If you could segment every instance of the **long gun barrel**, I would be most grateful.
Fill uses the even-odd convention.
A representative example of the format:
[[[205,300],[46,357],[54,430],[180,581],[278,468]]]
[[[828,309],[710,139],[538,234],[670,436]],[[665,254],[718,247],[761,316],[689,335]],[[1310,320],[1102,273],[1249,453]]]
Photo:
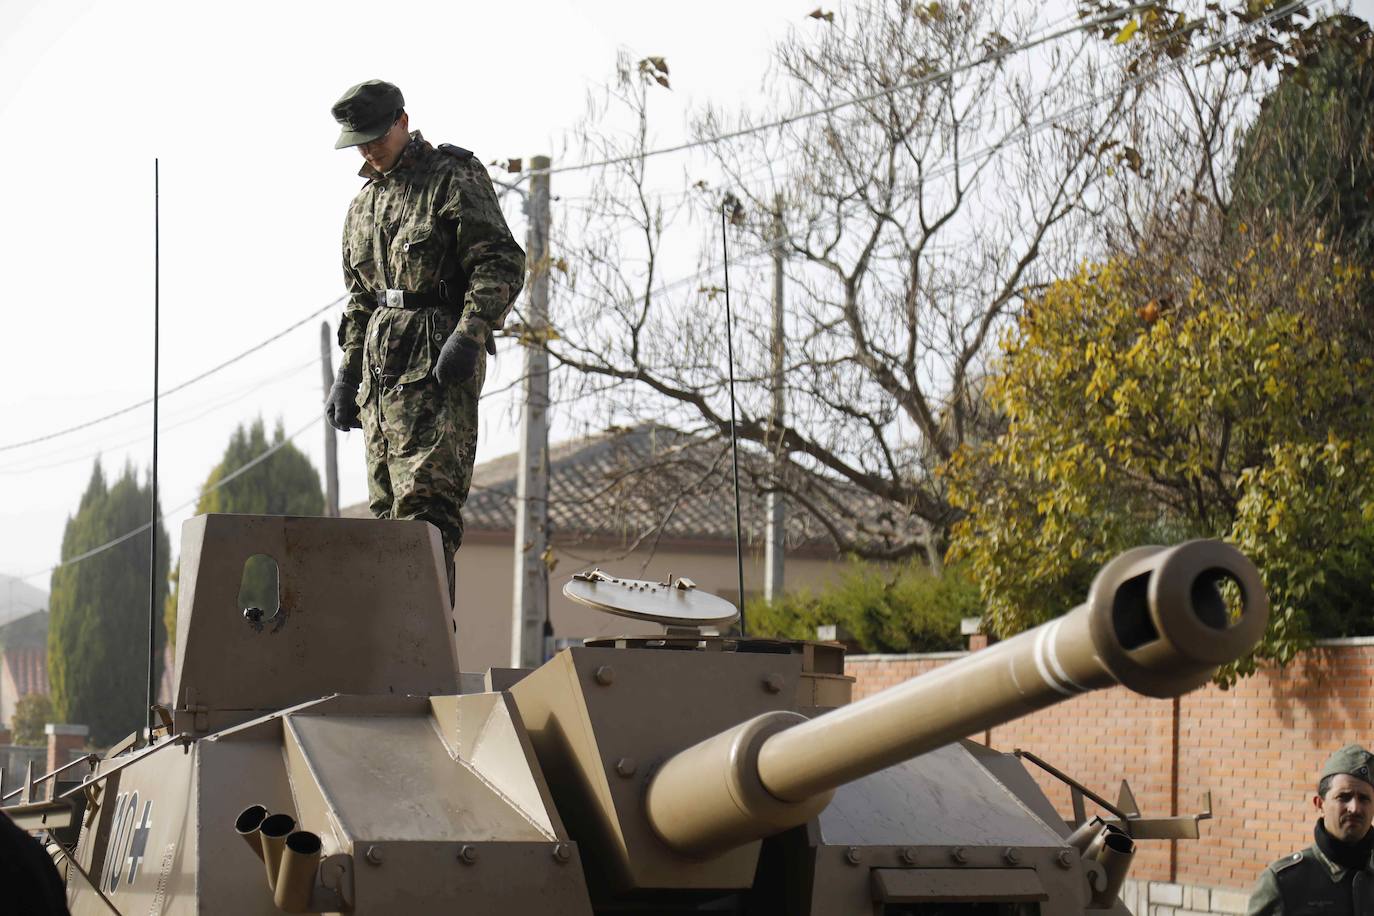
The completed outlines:
[[[1170,548],[1144,547],[1131,550],[1107,564],[1095,579],[1086,602],[1064,616],[925,675],[811,720],[790,711],[756,717],[678,753],[661,767],[648,789],[648,816],[658,834],[677,851],[702,858],[806,822],[824,809],[836,787],[959,739],[1092,690],[1119,684],[1151,697],[1175,697],[1206,683],[1220,665],[1240,658],[1258,642],[1267,624],[1268,602],[1257,570],[1239,551],[1219,541],[1202,540]],[[1225,596],[1239,594],[1238,606],[1229,607]]]

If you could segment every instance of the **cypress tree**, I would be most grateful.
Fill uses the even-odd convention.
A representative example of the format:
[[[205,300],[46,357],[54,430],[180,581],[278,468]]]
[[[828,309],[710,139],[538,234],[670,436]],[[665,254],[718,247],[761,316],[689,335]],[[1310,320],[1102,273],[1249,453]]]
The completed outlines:
[[[270,440],[260,417],[247,427],[239,425],[231,436],[221,460],[212,470],[205,482],[196,513],[234,513],[268,515],[316,516],[324,513],[324,497],[319,475],[304,453],[285,440],[284,430],[279,421]],[[260,607],[270,612],[276,605],[276,576],[272,564],[250,564],[240,595],[240,605]],[[164,615],[165,626],[175,640],[176,595],[174,591],[167,600]],[[244,473],[220,486],[216,485],[275,446],[281,446],[276,452]]]
[[[146,530],[98,554],[55,570],[51,584],[48,660],[50,687],[57,721],[88,725],[92,744],[106,746],[143,727],[146,717],[149,553],[154,535],[158,538],[157,601],[166,601],[169,541],[160,520],[150,532]],[[75,514],[67,519],[60,557],[66,562],[149,522],[149,488],[137,481],[133,468],[127,464],[119,478],[109,485],[98,460]],[[160,676],[161,647],[165,642],[165,628],[155,621],[155,677]]]
[[[1231,223],[1261,228],[1261,234],[1295,224],[1319,227],[1343,255],[1367,270],[1374,269],[1374,43],[1367,22],[1351,16],[1334,16],[1318,25],[1326,37],[1319,50],[1288,72],[1264,101],[1260,113],[1243,138],[1232,179]],[[1367,315],[1357,316],[1346,330],[1371,340]],[[1366,282],[1363,298],[1367,300],[1374,289]]]

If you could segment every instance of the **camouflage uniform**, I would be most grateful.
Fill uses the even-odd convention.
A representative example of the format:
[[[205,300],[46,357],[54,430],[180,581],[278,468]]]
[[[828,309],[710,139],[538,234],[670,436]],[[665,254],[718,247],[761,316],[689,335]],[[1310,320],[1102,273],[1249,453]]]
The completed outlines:
[[[443,344],[455,328],[492,352],[491,332],[500,327],[523,282],[524,252],[510,234],[484,167],[467,151],[447,146],[434,149],[416,130],[396,166],[384,175],[365,164],[359,174],[369,180],[350,205],[343,232],[343,264],[349,298],[338,330],[344,355],[343,371],[362,378],[357,398],[366,443],[370,510],[378,518],[423,519],[435,525],[443,536],[451,591],[453,555],[464,534],[461,511],[469,490],[477,438],[478,400],[486,369],[483,353],[473,377],[460,385],[440,386],[431,371]],[[390,289],[443,297],[451,304],[396,308],[379,302],[378,292]]]

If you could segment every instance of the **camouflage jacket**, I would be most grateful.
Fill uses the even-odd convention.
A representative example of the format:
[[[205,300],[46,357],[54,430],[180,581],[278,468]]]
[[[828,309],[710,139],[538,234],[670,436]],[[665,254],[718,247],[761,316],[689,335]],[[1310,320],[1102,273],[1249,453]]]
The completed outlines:
[[[384,175],[364,164],[359,176],[369,179],[350,204],[343,231],[343,266],[349,298],[337,332],[346,370],[363,378],[362,400],[373,382],[392,387],[428,377],[441,345],[455,327],[483,344],[501,324],[524,283],[524,253],[509,231],[485,169],[476,158],[453,147],[434,148],[416,131],[397,165]],[[402,309],[377,306],[376,292],[385,288],[426,294],[443,291],[454,300],[451,308]]]
[[[1368,864],[1347,881],[1348,870],[1333,862],[1315,844],[1303,850],[1285,857],[1267,867],[1258,880],[1247,907],[1247,916],[1369,916],[1374,916],[1374,863]]]

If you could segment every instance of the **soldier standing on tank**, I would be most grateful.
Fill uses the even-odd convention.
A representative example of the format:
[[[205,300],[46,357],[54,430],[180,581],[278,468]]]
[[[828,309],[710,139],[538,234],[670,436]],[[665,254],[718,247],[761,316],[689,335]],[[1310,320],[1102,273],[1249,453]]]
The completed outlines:
[[[433,523],[442,535],[451,603],[454,597],[454,555],[464,534],[461,511],[469,490],[477,440],[478,399],[484,379],[486,354],[495,352],[493,338],[523,285],[524,253],[509,231],[486,171],[470,151],[450,145],[431,146],[417,131],[411,133],[401,91],[390,82],[371,80],[350,88],[331,109],[342,130],[335,148],[358,147],[365,161],[359,175],[367,180],[349,207],[343,231],[343,269],[349,297],[337,333],[344,356],[325,408],[330,421],[337,429],[363,428],[366,448],[370,509],[377,518],[420,519]]]
[[[1320,773],[1314,806],[1320,816],[1314,829],[1315,843],[1272,864],[1263,871],[1249,902],[1248,916],[1292,916],[1311,913],[1323,916],[1374,916],[1374,831],[1370,831],[1374,805],[1374,756],[1361,746],[1352,744],[1333,753]]]

